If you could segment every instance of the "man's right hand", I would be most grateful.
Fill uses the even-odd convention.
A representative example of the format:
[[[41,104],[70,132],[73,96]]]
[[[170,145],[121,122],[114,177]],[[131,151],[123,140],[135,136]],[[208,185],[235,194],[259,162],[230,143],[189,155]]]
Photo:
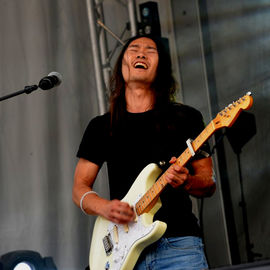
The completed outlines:
[[[103,217],[115,223],[120,224],[126,224],[135,220],[136,216],[136,215],[133,209],[128,203],[120,201],[115,199],[115,200],[108,201],[103,207],[101,214]]]

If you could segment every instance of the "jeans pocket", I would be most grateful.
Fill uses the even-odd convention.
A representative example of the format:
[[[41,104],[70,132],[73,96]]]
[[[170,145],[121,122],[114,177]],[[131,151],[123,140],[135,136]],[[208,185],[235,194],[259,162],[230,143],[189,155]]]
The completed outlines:
[[[201,239],[197,237],[178,237],[174,238],[166,238],[164,239],[165,243],[164,249],[165,253],[170,254],[174,254],[175,258],[175,262],[176,262],[176,260],[178,265],[184,267],[181,269],[207,269],[208,267],[204,253],[203,246]]]
[[[196,250],[202,250],[204,245],[202,243],[201,239],[198,237],[174,237],[170,238],[165,238],[166,244],[167,246],[174,249],[185,250],[191,250],[189,249]]]

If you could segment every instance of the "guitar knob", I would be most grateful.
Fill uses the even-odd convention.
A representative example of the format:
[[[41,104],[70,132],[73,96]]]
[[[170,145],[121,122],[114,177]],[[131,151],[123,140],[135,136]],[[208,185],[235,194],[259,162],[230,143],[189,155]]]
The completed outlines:
[[[158,161],[160,162],[158,163],[160,167],[164,167],[166,164],[166,163],[163,159],[162,161]]]

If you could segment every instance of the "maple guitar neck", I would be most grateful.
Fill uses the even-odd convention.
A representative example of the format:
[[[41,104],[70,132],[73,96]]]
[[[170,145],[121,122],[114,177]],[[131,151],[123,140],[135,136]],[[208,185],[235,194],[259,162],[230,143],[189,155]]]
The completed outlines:
[[[164,189],[168,183],[165,177],[167,173],[168,169],[157,179],[157,181],[153,185],[143,196],[136,204],[135,207],[137,214],[140,215],[147,212],[151,210],[151,209],[155,204],[159,197],[159,196]],[[199,150],[199,149],[209,138],[216,130],[217,129],[214,124],[213,119],[199,135],[195,140],[191,142],[191,146],[194,151],[195,152]],[[176,162],[179,166],[183,166],[190,160],[193,155],[192,151],[188,146],[185,151],[177,158]],[[174,165],[173,163],[170,167]]]
[[[235,102],[227,106],[227,107],[217,114],[216,118],[211,121],[199,135],[192,143],[189,139],[187,142],[188,148],[177,158],[176,163],[180,166],[184,166],[199,149],[209,138],[216,130],[225,127],[230,127],[235,121],[239,115],[242,110],[248,109],[252,106],[253,102],[253,98],[251,96],[251,92],[248,92],[246,95],[240,98]],[[165,178],[168,168],[158,179],[153,185],[143,196],[135,205],[135,209],[138,215],[149,212],[156,203],[161,193],[164,189],[168,183]]]

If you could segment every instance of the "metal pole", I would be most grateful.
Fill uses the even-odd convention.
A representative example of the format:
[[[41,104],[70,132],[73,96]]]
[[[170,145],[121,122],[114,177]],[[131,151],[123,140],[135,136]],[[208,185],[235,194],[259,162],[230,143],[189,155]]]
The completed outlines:
[[[130,21],[131,33],[131,37],[136,36],[137,32],[137,19],[136,12],[135,1],[133,0],[128,0],[128,9]]]
[[[106,111],[105,95],[104,82],[102,74],[102,68],[98,43],[98,39],[96,27],[96,20],[94,10],[94,0],[86,0],[87,6],[87,11],[89,23],[92,49],[93,59],[94,60],[95,76],[97,86],[97,90],[98,102],[100,114],[104,114]]]
[[[99,20],[97,20],[97,23],[109,33],[121,44],[124,45],[125,43],[115,34],[105,25]]]
[[[107,93],[108,89],[108,85],[111,74],[111,68],[110,63],[108,57],[108,45],[104,28],[101,28],[99,39],[100,49],[102,63],[103,71],[103,76],[106,88],[107,97],[109,94]],[[103,10],[102,1],[98,0],[94,0],[96,1],[96,5],[98,8],[99,17],[100,17],[103,22],[104,20],[104,15]]]
[[[224,190],[229,189],[226,181],[226,170],[224,169],[226,165],[224,153],[224,148],[223,144],[220,144],[216,154],[213,158],[216,170],[217,178],[221,184],[217,186],[221,202],[222,217],[224,224],[224,234],[226,245],[226,254],[223,255],[228,259],[229,264],[239,263],[240,256],[237,243],[235,227],[233,223],[233,216],[232,211],[228,211],[229,207],[232,209],[231,201],[228,196],[224,197]],[[216,87],[213,82],[213,79],[208,78],[211,72],[208,70],[211,65],[212,67],[212,57],[211,50],[206,59],[205,54],[205,42],[208,46],[209,41],[208,24],[207,18],[204,17],[205,22],[203,23],[206,25],[202,25],[201,16],[207,14],[206,9],[207,4],[198,0],[196,3],[198,18],[200,34],[200,40],[203,65],[203,69],[207,93],[208,107],[210,118],[216,115],[212,114],[218,112],[218,105],[216,91]],[[218,132],[212,138],[213,144],[216,145],[217,141],[216,139]],[[211,82],[211,85],[208,83]]]

